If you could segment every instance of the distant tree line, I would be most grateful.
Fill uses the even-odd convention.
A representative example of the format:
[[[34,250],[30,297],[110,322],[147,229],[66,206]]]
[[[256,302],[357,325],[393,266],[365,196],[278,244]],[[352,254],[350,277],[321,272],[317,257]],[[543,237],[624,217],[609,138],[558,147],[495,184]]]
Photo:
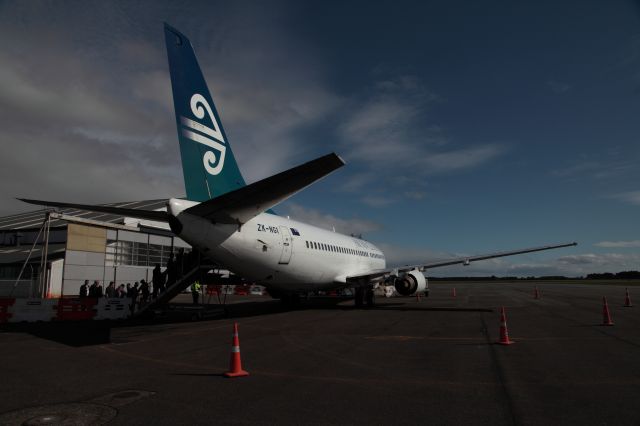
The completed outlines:
[[[588,274],[585,279],[640,279],[640,271],[622,271],[624,272],[612,273],[600,273]]]
[[[557,280],[576,279],[580,279],[583,277],[571,278],[563,276],[547,276],[537,277],[531,276],[527,277],[505,276],[499,277],[495,276],[477,277],[436,277],[428,276],[429,280],[438,281],[505,281],[528,280]]]
[[[483,277],[435,277],[429,276],[428,279],[435,281],[506,281],[529,280],[551,280],[555,281],[560,280],[578,279],[595,280],[637,279],[640,279],[640,271],[622,271],[624,272],[612,273],[597,273],[589,274],[585,277],[548,276],[541,276],[537,277],[533,276],[525,277],[506,276],[502,277],[498,277],[494,275]]]

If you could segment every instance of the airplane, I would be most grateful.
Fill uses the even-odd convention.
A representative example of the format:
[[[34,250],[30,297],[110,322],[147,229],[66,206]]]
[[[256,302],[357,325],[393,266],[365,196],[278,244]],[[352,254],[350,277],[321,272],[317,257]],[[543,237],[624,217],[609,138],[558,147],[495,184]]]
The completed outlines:
[[[169,64],[176,121],[186,193],[186,198],[170,198],[164,211],[150,211],[62,202],[20,199],[28,203],[63,208],[68,207],[168,223],[173,233],[191,245],[216,264],[265,287],[272,296],[289,303],[296,302],[301,294],[314,291],[354,287],[356,306],[374,305],[374,287],[381,284],[393,286],[399,295],[408,296],[421,292],[428,293],[428,281],[424,274],[428,269],[458,264],[467,265],[476,261],[571,246],[576,246],[575,242],[457,258],[415,265],[387,267],[384,253],[373,244],[360,238],[334,232],[277,215],[270,209],[346,164],[335,152],[247,185],[236,162],[233,152],[189,39],[179,31],[165,23],[164,32]]]

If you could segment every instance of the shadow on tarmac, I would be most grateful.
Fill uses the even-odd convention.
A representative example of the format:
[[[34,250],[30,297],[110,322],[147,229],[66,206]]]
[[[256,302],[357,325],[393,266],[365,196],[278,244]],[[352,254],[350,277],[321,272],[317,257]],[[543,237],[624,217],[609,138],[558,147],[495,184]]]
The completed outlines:
[[[106,321],[66,321],[64,322],[48,322],[26,323],[3,324],[0,330],[1,332],[26,333],[44,339],[53,341],[67,345],[76,347],[105,344],[110,343],[111,339],[111,327],[113,325]]]
[[[414,304],[407,302],[386,302],[380,303],[373,307],[356,307],[351,304],[341,304],[350,300],[349,298],[322,297],[305,300],[297,307],[289,307],[284,305],[278,300],[263,300],[229,304],[225,305],[202,305],[202,311],[207,315],[199,316],[194,316],[192,311],[174,311],[168,310],[162,315],[149,318],[136,318],[118,321],[79,321],[1,324],[0,328],[1,332],[22,333],[27,333],[40,338],[75,347],[107,344],[111,343],[111,329],[189,322],[204,320],[210,321],[233,318],[243,318],[275,314],[292,311],[308,310],[371,311],[395,311],[408,312],[412,311],[439,312],[493,312],[493,309],[483,308],[437,307]]]

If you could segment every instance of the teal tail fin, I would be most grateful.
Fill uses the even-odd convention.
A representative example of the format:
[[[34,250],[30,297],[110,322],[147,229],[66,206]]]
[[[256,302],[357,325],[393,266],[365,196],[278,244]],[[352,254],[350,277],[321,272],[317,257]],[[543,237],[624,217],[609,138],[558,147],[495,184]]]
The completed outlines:
[[[189,39],[181,33],[165,23],[165,38],[169,63],[178,134],[187,199],[194,201],[206,201],[246,185],[238,167],[206,83],[199,66]]]

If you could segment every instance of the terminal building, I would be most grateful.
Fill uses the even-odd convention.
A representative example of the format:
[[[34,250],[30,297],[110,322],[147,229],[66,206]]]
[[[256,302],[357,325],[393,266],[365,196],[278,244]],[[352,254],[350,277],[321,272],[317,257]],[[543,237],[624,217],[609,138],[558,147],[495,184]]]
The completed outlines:
[[[167,224],[101,213],[81,211],[69,208],[59,209],[43,209],[0,218],[0,297],[54,298],[78,295],[80,287],[85,280],[97,280],[102,284],[114,281],[117,286],[142,280],[151,281],[152,271],[157,263],[164,270],[171,253],[175,254],[182,250],[186,253],[191,251],[190,245],[172,234]],[[115,203],[108,206],[150,210],[166,210],[166,199]]]

